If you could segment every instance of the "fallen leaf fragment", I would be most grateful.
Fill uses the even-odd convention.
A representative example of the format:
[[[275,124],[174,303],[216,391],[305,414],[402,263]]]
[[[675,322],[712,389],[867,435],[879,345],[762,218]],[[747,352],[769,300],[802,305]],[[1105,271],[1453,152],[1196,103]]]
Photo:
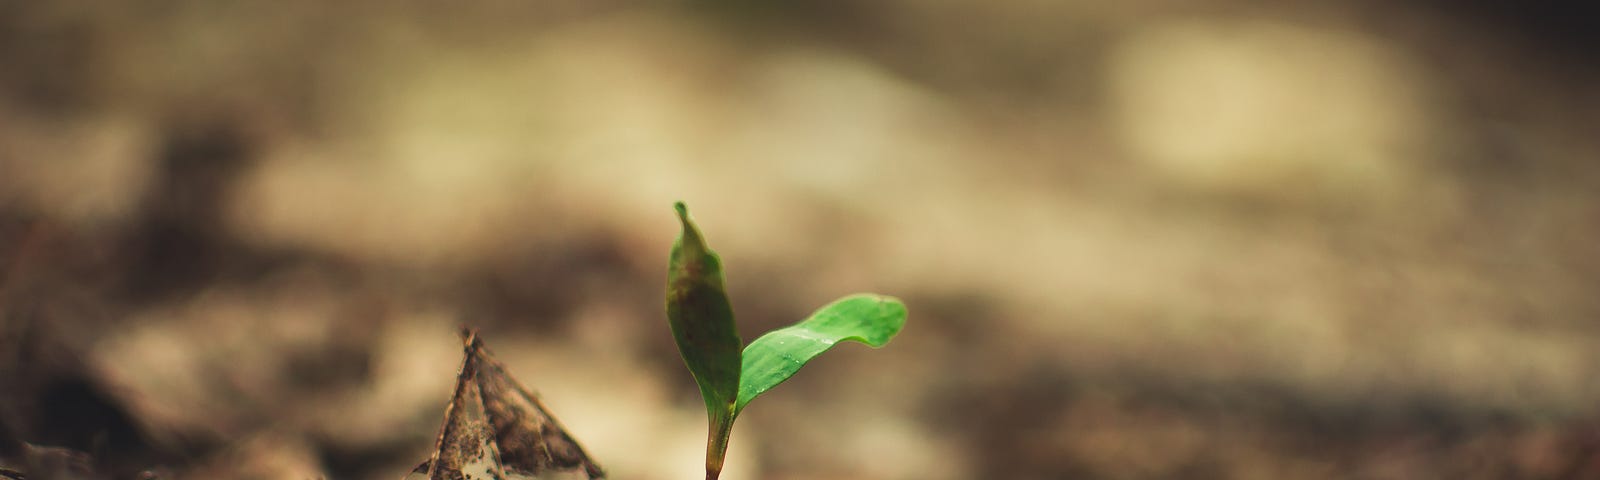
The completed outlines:
[[[484,346],[475,331],[463,329],[464,357],[452,399],[447,407],[444,422],[432,456],[413,472],[425,474],[428,480],[499,480],[508,478],[508,474],[537,477],[549,473],[582,471],[590,480],[604,478],[604,472],[548,411],[539,400],[512,377],[502,364],[495,360]]]

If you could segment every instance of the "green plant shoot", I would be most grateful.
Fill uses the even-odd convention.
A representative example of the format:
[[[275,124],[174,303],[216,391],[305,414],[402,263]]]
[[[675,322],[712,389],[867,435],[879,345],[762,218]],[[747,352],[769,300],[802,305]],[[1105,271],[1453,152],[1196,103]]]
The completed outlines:
[[[908,313],[903,303],[893,297],[871,294],[852,294],[821,308],[797,324],[770,332],[750,343],[742,352],[718,257],[709,249],[682,202],[674,204],[683,229],[670,254],[666,308],[669,322],[682,357],[698,384],[707,408],[709,426],[706,464],[707,480],[715,480],[720,475],[733,423],[740,412],[754,399],[791,377],[805,364],[841,341],[856,341],[875,348],[883,346],[902,329]]]
[[[699,387],[706,406],[709,424],[706,465],[708,480],[720,472],[734,418],[740,378],[740,350],[742,342],[737,333],[732,311],[725,288],[719,257],[707,247],[703,237],[689,218],[685,205],[680,201],[674,205],[683,229],[670,254],[666,303],[668,321],[682,357]]]

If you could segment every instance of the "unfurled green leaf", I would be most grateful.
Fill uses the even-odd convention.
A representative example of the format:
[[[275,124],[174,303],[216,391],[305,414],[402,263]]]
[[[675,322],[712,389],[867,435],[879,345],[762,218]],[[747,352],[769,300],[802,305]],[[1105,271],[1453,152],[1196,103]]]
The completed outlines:
[[[788,379],[813,358],[831,348],[840,341],[854,341],[863,343],[875,348],[883,346],[900,331],[906,319],[907,310],[903,303],[892,297],[869,294],[858,294],[845,297],[819,309],[803,322],[767,333],[749,344],[742,353],[742,372],[734,411],[735,416],[753,399]]]
[[[740,380],[740,350],[742,342],[737,333],[731,306],[729,302],[719,258],[706,244],[703,237],[689,217],[685,205],[680,201],[674,205],[683,229],[670,254],[666,306],[669,323],[681,355],[699,387],[707,409],[710,434],[707,449],[707,479],[716,478],[720,471],[733,421]]]

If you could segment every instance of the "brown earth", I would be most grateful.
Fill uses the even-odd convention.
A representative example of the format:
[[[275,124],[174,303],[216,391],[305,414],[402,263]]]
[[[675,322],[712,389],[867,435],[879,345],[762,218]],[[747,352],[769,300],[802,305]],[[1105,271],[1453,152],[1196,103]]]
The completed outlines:
[[[471,324],[615,479],[699,479],[705,428],[699,398],[672,345],[660,307],[675,200],[686,200],[724,262],[746,341],[847,293],[867,290],[903,297],[913,313],[903,334],[880,352],[849,344],[815,362],[743,415],[723,479],[1600,478],[1600,136],[1600,62],[1576,1],[1520,10],[1484,2],[1183,2],[880,1],[492,2],[464,5],[376,2],[0,2],[0,466],[45,478],[400,478],[428,454],[460,360],[456,327]]]

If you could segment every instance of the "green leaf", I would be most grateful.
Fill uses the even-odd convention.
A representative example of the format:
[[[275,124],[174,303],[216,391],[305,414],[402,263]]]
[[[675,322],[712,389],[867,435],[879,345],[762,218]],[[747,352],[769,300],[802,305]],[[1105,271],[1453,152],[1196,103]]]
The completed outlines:
[[[860,342],[875,348],[883,346],[900,331],[906,319],[907,310],[903,303],[892,297],[870,294],[857,294],[847,296],[819,309],[803,322],[767,333],[749,344],[743,351],[742,372],[737,401],[734,407],[735,415],[755,398],[788,379],[813,358],[845,340]]]
[[[702,235],[690,219],[685,205],[678,201],[674,206],[682,226],[682,231],[670,254],[666,303],[668,320],[681,355],[700,388],[708,412],[707,478],[715,478],[720,472],[735,413],[734,405],[739,391],[741,346],[727,294],[719,257],[707,246]]]

